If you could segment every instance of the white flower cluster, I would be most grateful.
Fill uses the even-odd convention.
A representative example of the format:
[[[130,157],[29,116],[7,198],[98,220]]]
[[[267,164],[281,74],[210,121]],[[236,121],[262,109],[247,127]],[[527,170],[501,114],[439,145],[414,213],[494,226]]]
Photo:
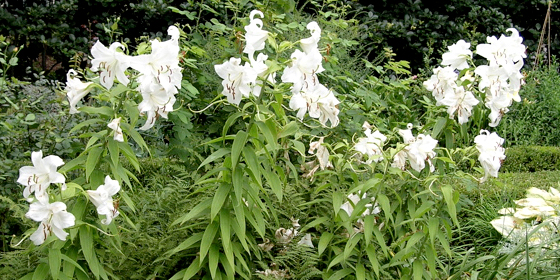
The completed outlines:
[[[527,192],[527,197],[516,201],[517,208],[504,208],[498,211],[501,216],[491,221],[492,226],[506,238],[511,242],[515,243],[527,241],[529,246],[538,246],[542,244],[552,245],[557,249],[557,244],[548,242],[552,239],[558,238],[558,232],[557,230],[560,225],[560,218],[557,210],[560,203],[560,191],[552,187],[547,191],[532,187]],[[528,232],[532,235],[527,236]]]
[[[431,91],[436,100],[436,105],[444,105],[448,107],[448,113],[452,119],[456,113],[460,124],[466,123],[471,115],[472,108],[478,104],[478,100],[469,89],[469,85],[478,79],[478,90],[485,93],[485,106],[491,110],[490,116],[490,127],[496,127],[504,114],[508,112],[508,107],[515,101],[519,102],[520,98],[518,93],[523,82],[523,76],[520,71],[523,65],[523,58],[526,58],[525,47],[522,43],[523,39],[515,28],[510,28],[506,30],[512,34],[508,37],[503,35],[498,39],[494,36],[487,37],[487,44],[480,44],[476,46],[476,53],[488,60],[488,65],[479,65],[474,70],[475,77],[471,76],[471,71],[467,70],[463,76],[459,78],[458,71],[469,68],[468,60],[472,58],[473,53],[470,49],[470,44],[462,40],[448,47],[449,51],[443,54],[441,64],[446,67],[437,67],[429,80],[424,82],[425,88]]]
[[[123,45],[117,42],[113,43],[107,48],[99,41],[95,43],[91,50],[93,57],[91,71],[100,72],[99,79],[100,84],[107,89],[111,89],[114,83],[115,77],[122,85],[128,85],[130,81],[125,72],[129,68],[137,70],[140,74],[138,78],[138,88],[143,98],[142,102],[138,105],[139,113],[147,115],[146,123],[139,129],[146,130],[152,127],[158,117],[167,118],[168,112],[172,111],[175,100],[175,95],[181,87],[182,75],[178,57],[180,49],[178,43],[180,35],[179,29],[171,25],[167,30],[172,39],[162,42],[155,40],[151,40],[151,53],[134,56],[125,55],[120,49],[124,49]],[[67,75],[66,89],[70,105],[70,113],[77,113],[76,104],[92,90],[91,82],[82,82],[75,77],[77,73],[71,69]],[[122,142],[122,131],[117,121],[108,124],[115,132],[114,139]]]
[[[25,187],[23,194],[27,201],[31,203],[28,211],[25,216],[35,221],[40,222],[38,229],[30,236],[30,240],[36,245],[41,245],[51,233],[64,242],[69,234],[63,230],[75,225],[75,216],[71,213],[67,212],[65,203],[58,201],[50,203],[48,188],[52,184],[60,184],[62,192],[67,188],[64,175],[57,172],[57,168],[65,164],[60,157],[52,155],[44,157],[42,151],[32,152],[31,159],[34,166],[25,166],[20,168],[17,182]],[[101,222],[108,225],[119,213],[113,205],[112,195],[116,194],[121,189],[117,180],[111,180],[108,175],[105,179],[105,185],[100,185],[96,191],[87,190],[87,192],[100,215],[106,215],[106,219]],[[34,193],[34,197],[29,196]]]
[[[222,84],[223,87],[222,94],[226,96],[229,103],[239,105],[241,100],[252,95],[259,96],[262,88],[263,80],[266,79],[270,82],[274,82],[274,73],[270,74],[266,78],[268,67],[266,63],[268,56],[262,53],[259,53],[255,61],[254,57],[254,53],[265,48],[265,42],[268,37],[269,31],[262,30],[263,24],[262,20],[254,17],[257,15],[264,17],[263,13],[257,10],[253,10],[250,14],[250,23],[245,27],[246,33],[245,35],[246,43],[243,53],[247,54],[250,62],[242,64],[241,58],[230,58],[229,61],[214,66],[216,73],[223,79]]]
[[[412,134],[413,125],[409,123],[406,130],[399,130],[399,135],[401,135],[406,146],[401,150],[395,154],[392,166],[405,170],[406,163],[407,159],[413,169],[419,172],[425,168],[426,161],[430,167],[430,172],[434,171],[434,167],[431,161],[435,156],[437,154],[433,151],[438,142],[429,135],[419,134],[416,138]]]
[[[296,50],[292,53],[290,66],[285,68],[281,77],[281,82],[293,84],[291,88],[292,96],[289,103],[291,109],[297,111],[297,117],[301,119],[308,113],[310,117],[318,119],[322,125],[326,125],[329,121],[332,128],[339,124],[338,113],[338,99],[334,96],[333,92],[319,82],[317,74],[323,71],[322,62],[323,58],[318,48],[318,42],[321,36],[321,30],[316,22],[311,22],[306,26],[311,33],[311,37],[299,40],[302,50]],[[250,14],[250,23],[245,28],[246,32],[245,37],[246,45],[242,52],[247,54],[249,62],[242,63],[242,59],[233,57],[223,63],[214,66],[216,73],[223,79],[222,84],[223,88],[222,94],[226,96],[229,103],[238,105],[243,98],[247,98],[251,96],[259,96],[261,91],[264,80],[274,84],[275,78],[275,73],[268,73],[268,66],[266,65],[267,55],[260,53],[255,60],[254,52],[264,49],[269,32],[262,29],[263,21],[254,17],[258,15],[263,18],[263,13],[254,9]]]
[[[311,22],[306,26],[311,33],[311,37],[300,40],[300,44],[303,51],[295,50],[291,56],[292,61],[290,66],[285,69],[281,78],[283,82],[293,83],[291,88],[292,94],[289,104],[290,108],[298,111],[297,115],[301,120],[307,112],[310,117],[319,119],[320,123],[324,125],[329,121],[331,127],[337,126],[339,122],[338,116],[339,112],[338,106],[339,100],[334,96],[333,92],[319,82],[317,74],[323,71],[322,62],[323,58],[318,48],[318,42],[321,36],[321,30],[316,22]]]
[[[503,161],[506,157],[505,154],[505,150],[502,146],[504,142],[504,139],[500,137],[494,132],[490,133],[486,130],[481,130],[480,135],[476,136],[474,142],[475,140],[476,147],[480,153],[479,158],[478,158],[485,172],[484,177],[480,179],[480,182],[484,182],[489,176],[498,177],[498,171],[500,168]]]

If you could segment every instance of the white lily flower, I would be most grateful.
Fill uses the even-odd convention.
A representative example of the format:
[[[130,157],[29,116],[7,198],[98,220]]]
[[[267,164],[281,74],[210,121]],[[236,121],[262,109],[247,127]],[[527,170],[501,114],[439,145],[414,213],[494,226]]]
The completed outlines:
[[[498,40],[495,36],[487,37],[487,42],[490,44],[480,44],[476,46],[476,53],[482,56],[489,60],[490,64],[504,65],[513,62],[517,62],[526,58],[525,50],[525,46],[522,44],[523,38],[519,36],[519,32],[515,28],[510,28],[505,31],[508,32],[512,32],[511,36],[507,37],[502,34]]]
[[[120,126],[120,122],[121,118],[120,116],[119,118],[113,119],[107,126],[113,130],[114,131],[114,135],[113,139],[116,141],[120,142],[124,142],[124,139],[122,130]]]
[[[92,48],[91,52],[94,58],[91,62],[92,63],[91,70],[95,72],[100,71],[100,82],[105,88],[110,89],[113,85],[115,77],[121,84],[126,85],[130,82],[125,73],[126,69],[129,67],[130,61],[130,57],[121,52],[117,52],[117,48],[125,49],[123,45],[117,42],[111,44],[109,48],[105,47],[100,41],[97,41]]]
[[[25,186],[26,186],[23,192],[23,196],[30,202],[34,199],[28,197],[31,193],[35,193],[35,197],[39,200],[48,200],[48,194],[45,192],[51,183],[58,183],[63,184],[61,189],[65,189],[65,176],[55,170],[59,167],[64,164],[63,160],[59,157],[54,155],[47,156],[43,158],[42,150],[36,152],[32,152],[31,159],[34,166],[25,166],[20,168],[17,182]]]
[[[141,114],[147,114],[147,118],[146,122],[143,126],[138,129],[142,130],[146,130],[151,128],[155,123],[156,119],[161,116],[167,120],[167,113],[173,111],[173,105],[176,100],[176,98],[173,93],[168,92],[163,86],[157,83],[154,83],[149,86],[141,89],[141,93],[143,98],[142,102],[137,106]]]
[[[470,44],[461,39],[456,43],[448,47],[448,51],[442,55],[442,60],[441,65],[446,65],[452,67],[450,68],[461,70],[469,67],[467,60],[468,58],[472,58],[472,52],[470,49]]]
[[[32,240],[35,245],[39,245],[43,243],[48,236],[53,233],[61,240],[65,241],[68,234],[64,229],[75,225],[75,219],[74,215],[66,211],[66,204],[59,202],[49,203],[48,200],[40,200],[31,204],[28,211],[24,216],[40,223],[38,229],[30,236],[30,240]]]
[[[320,40],[321,34],[321,29],[318,24],[314,21],[308,23],[306,27],[310,32],[311,33],[311,37],[303,39],[300,40],[300,44],[302,48],[306,54],[309,54],[313,52],[318,52],[318,41]]]
[[[150,54],[139,55],[131,58],[130,63],[130,67],[137,70],[142,74],[138,79],[142,87],[151,87],[152,84],[157,83],[161,85],[170,93],[175,93],[181,88],[182,70],[179,66],[179,60],[178,58],[180,49],[178,43],[180,33],[177,27],[171,25],[168,29],[168,34],[172,39],[162,42],[155,40],[150,41],[152,50]]]
[[[494,132],[490,133],[486,130],[481,130],[480,135],[476,136],[474,142],[475,140],[476,147],[480,153],[479,158],[478,158],[482,166],[485,171],[484,177],[480,179],[483,183],[489,176],[498,177],[498,171],[501,166],[502,161],[505,160],[505,150],[502,146],[504,139],[500,137]]]
[[[412,127],[412,124],[408,124],[406,130],[399,130],[399,134],[403,137],[404,143],[407,144],[402,150],[395,154],[393,161],[392,166],[405,170],[406,158],[413,169],[419,172],[425,168],[425,163],[427,162],[430,168],[430,172],[436,170],[431,161],[435,157],[436,153],[433,151],[439,142],[428,135],[420,134],[416,137],[413,136],[411,131]]]
[[[105,215],[107,218],[102,220],[101,223],[107,225],[111,223],[112,219],[118,216],[119,214],[118,210],[115,208],[112,196],[120,191],[120,186],[117,180],[113,180],[107,175],[105,178],[104,184],[99,186],[96,190],[87,190],[88,195],[92,202],[97,207],[97,211],[99,215]]]
[[[447,111],[450,119],[454,118],[456,112],[459,124],[466,123],[471,115],[472,108],[477,105],[480,101],[469,91],[465,91],[464,87],[458,87],[454,89],[454,94],[448,94],[439,102],[443,105],[448,106]]]
[[[433,70],[434,72],[430,79],[424,82],[423,81],[423,86],[428,90],[432,92],[432,94],[436,100],[436,105],[441,105],[441,100],[443,100],[447,95],[454,94],[454,90],[457,86],[456,82],[458,75],[452,67],[446,66],[448,67],[437,67]]]
[[[425,166],[426,161],[430,167],[430,172],[434,172],[435,168],[430,160],[435,157],[436,153],[432,150],[438,145],[438,141],[434,139],[429,135],[420,134],[416,137],[416,141],[410,144],[407,148],[407,155],[412,168],[417,171],[421,171]]]
[[[268,37],[269,32],[265,30],[262,30],[263,24],[262,19],[256,19],[255,16],[258,15],[262,18],[264,18],[264,14],[258,10],[253,10],[250,14],[250,24],[244,27],[246,32],[245,36],[246,44],[244,48],[243,53],[247,53],[250,59],[252,58],[255,51],[263,50],[265,46],[265,42]]]
[[[326,168],[332,167],[332,165],[329,161],[329,158],[330,154],[328,150],[325,146],[322,145],[324,138],[325,137],[320,137],[318,141],[311,142],[310,145],[308,152],[311,154],[315,154],[319,163],[321,170],[323,170]]]
[[[300,93],[294,94],[290,100],[289,107],[293,110],[298,110],[297,117],[302,119],[307,111],[310,117],[319,119],[319,121],[322,125],[326,126],[327,121],[330,121],[330,127],[336,127],[339,123],[338,115],[339,113],[338,104],[340,103],[331,90],[328,89],[320,83],[308,90],[303,91]]]
[[[317,86],[319,83],[318,78],[316,74],[324,71],[322,64],[322,55],[318,52],[306,53],[296,49],[291,56],[291,65],[285,68],[281,77],[282,82],[293,83],[292,90],[292,94],[297,94],[304,90]]]
[[[311,239],[311,234],[307,233],[307,234],[302,237],[302,238],[298,243],[298,245],[302,245],[307,246],[313,248],[314,248],[314,246]]]
[[[93,83],[91,82],[83,82],[79,79],[75,77],[79,74],[74,70],[70,69],[67,74],[67,80],[65,90],[67,93],[67,97],[69,102],[70,108],[70,114],[78,113],[77,106],[76,108],[78,102],[89,93],[93,88],[89,86]]]
[[[372,133],[370,127],[365,130],[366,137],[359,138],[357,143],[354,145],[354,149],[359,152],[368,156],[368,159],[365,164],[369,164],[373,161],[378,162],[383,160],[382,153],[382,148],[384,143],[388,138],[377,130]]]
[[[223,79],[222,84],[223,87],[222,94],[226,96],[229,103],[238,105],[243,97],[249,97],[252,93],[253,85],[256,84],[258,73],[248,64],[241,65],[241,59],[232,57],[226,62],[214,66],[216,73]],[[260,90],[258,92],[260,95]]]

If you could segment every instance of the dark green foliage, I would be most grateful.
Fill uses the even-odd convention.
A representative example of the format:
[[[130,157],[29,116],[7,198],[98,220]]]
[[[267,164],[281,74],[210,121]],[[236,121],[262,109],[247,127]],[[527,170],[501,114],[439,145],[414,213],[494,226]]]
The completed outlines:
[[[503,172],[531,172],[547,170],[560,170],[560,148],[556,147],[536,146],[517,146],[506,149],[506,159],[500,171]]]
[[[356,18],[363,24],[362,40],[371,49],[373,57],[385,47],[392,47],[399,59],[410,61],[414,72],[419,69],[432,67],[424,64],[423,59],[432,46],[438,54],[446,50],[445,46],[453,44],[461,38],[473,44],[486,42],[486,36],[498,35],[504,32],[507,28],[514,27],[518,28],[528,47],[528,54],[536,51],[541,29],[547,10],[547,1],[525,0],[514,1],[500,0],[489,1],[471,0],[457,0],[441,2],[433,1],[409,0],[385,0],[372,2],[367,1],[349,2],[357,12]],[[552,20],[552,53],[556,53],[560,46],[558,35],[558,21]],[[559,9],[558,3],[554,2],[552,6],[553,13]],[[435,65],[439,61],[427,61],[431,65]]]

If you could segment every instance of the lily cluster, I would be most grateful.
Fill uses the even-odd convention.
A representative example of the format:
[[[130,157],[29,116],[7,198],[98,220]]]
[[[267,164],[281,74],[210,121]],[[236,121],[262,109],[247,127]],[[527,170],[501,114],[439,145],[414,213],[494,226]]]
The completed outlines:
[[[307,112],[310,117],[318,119],[322,125],[326,126],[326,122],[330,122],[330,127],[334,127],[338,125],[339,121],[338,117],[339,111],[338,107],[339,101],[334,95],[332,91],[319,82],[317,74],[323,72],[322,62],[323,58],[318,48],[318,43],[321,36],[321,30],[316,22],[311,22],[306,26],[311,33],[311,37],[300,40],[300,45],[303,51],[295,50],[291,56],[291,65],[285,69],[281,78],[282,82],[293,83],[291,88],[292,96],[289,103],[290,108],[298,111],[297,115],[301,120]]]
[[[560,225],[560,218],[558,210],[560,203],[560,190],[551,187],[548,192],[534,187],[527,190],[527,197],[516,201],[515,200],[516,208],[504,208],[497,211],[501,216],[491,221],[492,226],[510,242],[514,244],[521,242],[527,241],[528,245],[532,247],[546,244],[548,247],[556,242],[551,243],[550,240],[558,238],[558,232],[557,230]]]
[[[430,172],[434,172],[435,168],[431,160],[435,157],[436,153],[433,151],[437,145],[438,141],[434,139],[429,135],[420,134],[415,137],[412,134],[413,125],[409,123],[407,129],[399,130],[399,134],[403,139],[404,143],[406,146],[396,153],[393,160],[392,166],[405,170],[407,160],[413,169],[419,172],[425,168],[426,161],[430,168]]]
[[[332,91],[319,82],[317,74],[323,71],[322,62],[323,58],[317,46],[321,36],[321,30],[316,22],[310,22],[307,27],[312,37],[301,39],[299,42],[302,50],[296,50],[291,54],[290,66],[285,68],[281,77],[282,82],[292,84],[291,89],[292,95],[288,106],[297,112],[297,117],[301,119],[308,113],[310,117],[317,119],[325,127],[328,121],[331,127],[337,126],[339,122],[338,115],[338,106],[339,102]],[[261,11],[253,10],[250,14],[250,23],[245,28],[245,47],[242,52],[248,55],[248,60],[243,63],[241,58],[232,57],[228,61],[214,66],[216,73],[223,79],[222,83],[223,89],[221,93],[226,96],[229,103],[239,105],[242,99],[260,95],[264,80],[275,84],[275,73],[269,73],[267,63],[268,55],[259,53],[255,59],[255,52],[264,49],[269,32],[262,29],[263,21],[255,16],[265,17]]]
[[[61,201],[50,202],[54,195],[50,195],[50,185],[55,184],[59,186],[60,193],[67,189],[65,176],[56,170],[65,163],[60,157],[53,155],[43,157],[42,151],[31,153],[31,159],[34,166],[25,166],[20,168],[17,182],[25,187],[23,194],[27,201],[31,203],[29,209],[25,216],[35,221],[40,222],[38,229],[30,236],[30,240],[36,245],[41,245],[52,234],[64,241],[69,234],[63,230],[75,225],[75,216],[71,213],[67,212],[67,205]],[[114,217],[118,216],[119,212],[114,208],[112,197],[121,189],[117,180],[111,180],[108,175],[105,180],[105,185],[100,185],[96,191],[88,190],[87,194],[97,208],[98,213],[107,217],[101,221],[104,224],[109,224]]]
[[[507,113],[513,101],[521,101],[518,93],[523,82],[523,76],[520,71],[523,65],[523,58],[526,58],[525,47],[522,43],[523,39],[515,28],[509,28],[510,36],[501,35],[499,39],[494,36],[487,37],[487,43],[476,45],[476,53],[487,59],[488,65],[480,65],[473,68],[469,66],[469,61],[472,62],[473,53],[470,49],[471,45],[463,40],[460,40],[456,43],[448,47],[449,51],[443,54],[441,65],[446,67],[436,67],[430,79],[424,82],[424,87],[430,91],[436,100],[436,105],[445,105],[450,118],[454,118],[456,113],[459,124],[466,123],[471,115],[472,108],[480,102],[471,91],[475,89],[474,83],[478,81],[477,90],[483,93],[485,106],[492,111],[489,116],[491,127],[496,127],[505,113]]]
[[[223,87],[222,94],[226,96],[229,103],[239,105],[242,99],[250,97],[252,95],[258,97],[261,91],[263,82],[265,79],[272,83],[274,82],[274,73],[267,74],[268,67],[266,63],[268,56],[262,53],[258,54],[256,60],[254,57],[255,52],[264,49],[266,40],[270,32],[262,29],[263,23],[261,19],[254,17],[257,16],[264,17],[263,12],[254,9],[250,14],[250,23],[245,28],[246,32],[245,36],[246,44],[243,53],[247,54],[249,61],[242,64],[242,59],[233,57],[221,64],[214,66],[216,73],[223,79],[222,84]]]
[[[478,158],[485,172],[484,177],[480,179],[480,182],[484,182],[490,176],[494,177],[498,177],[498,171],[500,168],[502,163],[506,158],[505,154],[505,150],[502,146],[504,142],[504,139],[500,137],[494,132],[490,133],[486,130],[481,130],[480,135],[476,136],[474,141],[477,149],[480,153]]]
[[[167,118],[168,112],[172,111],[175,100],[175,95],[181,87],[182,75],[178,57],[180,49],[178,43],[180,33],[178,27],[171,26],[167,29],[171,39],[163,42],[156,40],[151,40],[151,53],[134,56],[123,54],[124,46],[116,41],[107,48],[99,41],[95,43],[91,50],[93,56],[91,70],[99,73],[99,82],[105,89],[109,90],[113,87],[115,79],[125,86],[131,84],[126,72],[130,67],[139,73],[137,80],[138,84],[138,89],[142,96],[143,100],[138,106],[140,113],[147,116],[146,123],[139,129],[146,130],[152,127],[158,117]],[[77,103],[93,89],[92,82],[83,82],[76,77],[76,70],[70,69],[67,75],[66,91],[70,106],[70,114],[78,113]],[[120,128],[120,118],[116,118],[107,125],[114,130],[114,139],[123,142],[122,130]]]

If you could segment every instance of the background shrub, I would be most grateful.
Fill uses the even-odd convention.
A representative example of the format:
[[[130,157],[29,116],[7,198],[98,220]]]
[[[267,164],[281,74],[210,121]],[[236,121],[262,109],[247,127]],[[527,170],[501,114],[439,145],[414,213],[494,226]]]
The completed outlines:
[[[530,172],[552,170],[560,170],[560,148],[556,147],[536,146],[514,146],[516,147],[511,147],[506,150],[506,159],[500,171],[503,172]]]
[[[445,47],[454,43],[459,39],[463,39],[472,44],[485,43],[486,37],[501,34],[508,28],[513,27],[517,28],[524,39],[524,44],[528,46],[528,54],[536,52],[542,26],[548,6],[548,1],[526,0],[509,1],[503,0],[482,1],[478,0],[457,0],[447,1],[443,4],[439,2],[415,0],[382,0],[372,3],[368,1],[348,2],[352,4],[356,12],[356,18],[361,22],[363,30],[362,42],[368,46],[373,56],[385,47],[391,47],[399,59],[410,61],[414,73],[421,69],[430,69],[429,65],[438,64],[437,60],[432,60],[448,49]],[[558,36],[558,29],[560,25],[559,21],[552,21],[551,54],[557,53],[560,46],[560,40]],[[560,6],[555,1],[552,5],[552,12],[559,12]],[[533,58],[530,54],[527,62],[532,62]],[[437,54],[431,55],[432,48]]]

